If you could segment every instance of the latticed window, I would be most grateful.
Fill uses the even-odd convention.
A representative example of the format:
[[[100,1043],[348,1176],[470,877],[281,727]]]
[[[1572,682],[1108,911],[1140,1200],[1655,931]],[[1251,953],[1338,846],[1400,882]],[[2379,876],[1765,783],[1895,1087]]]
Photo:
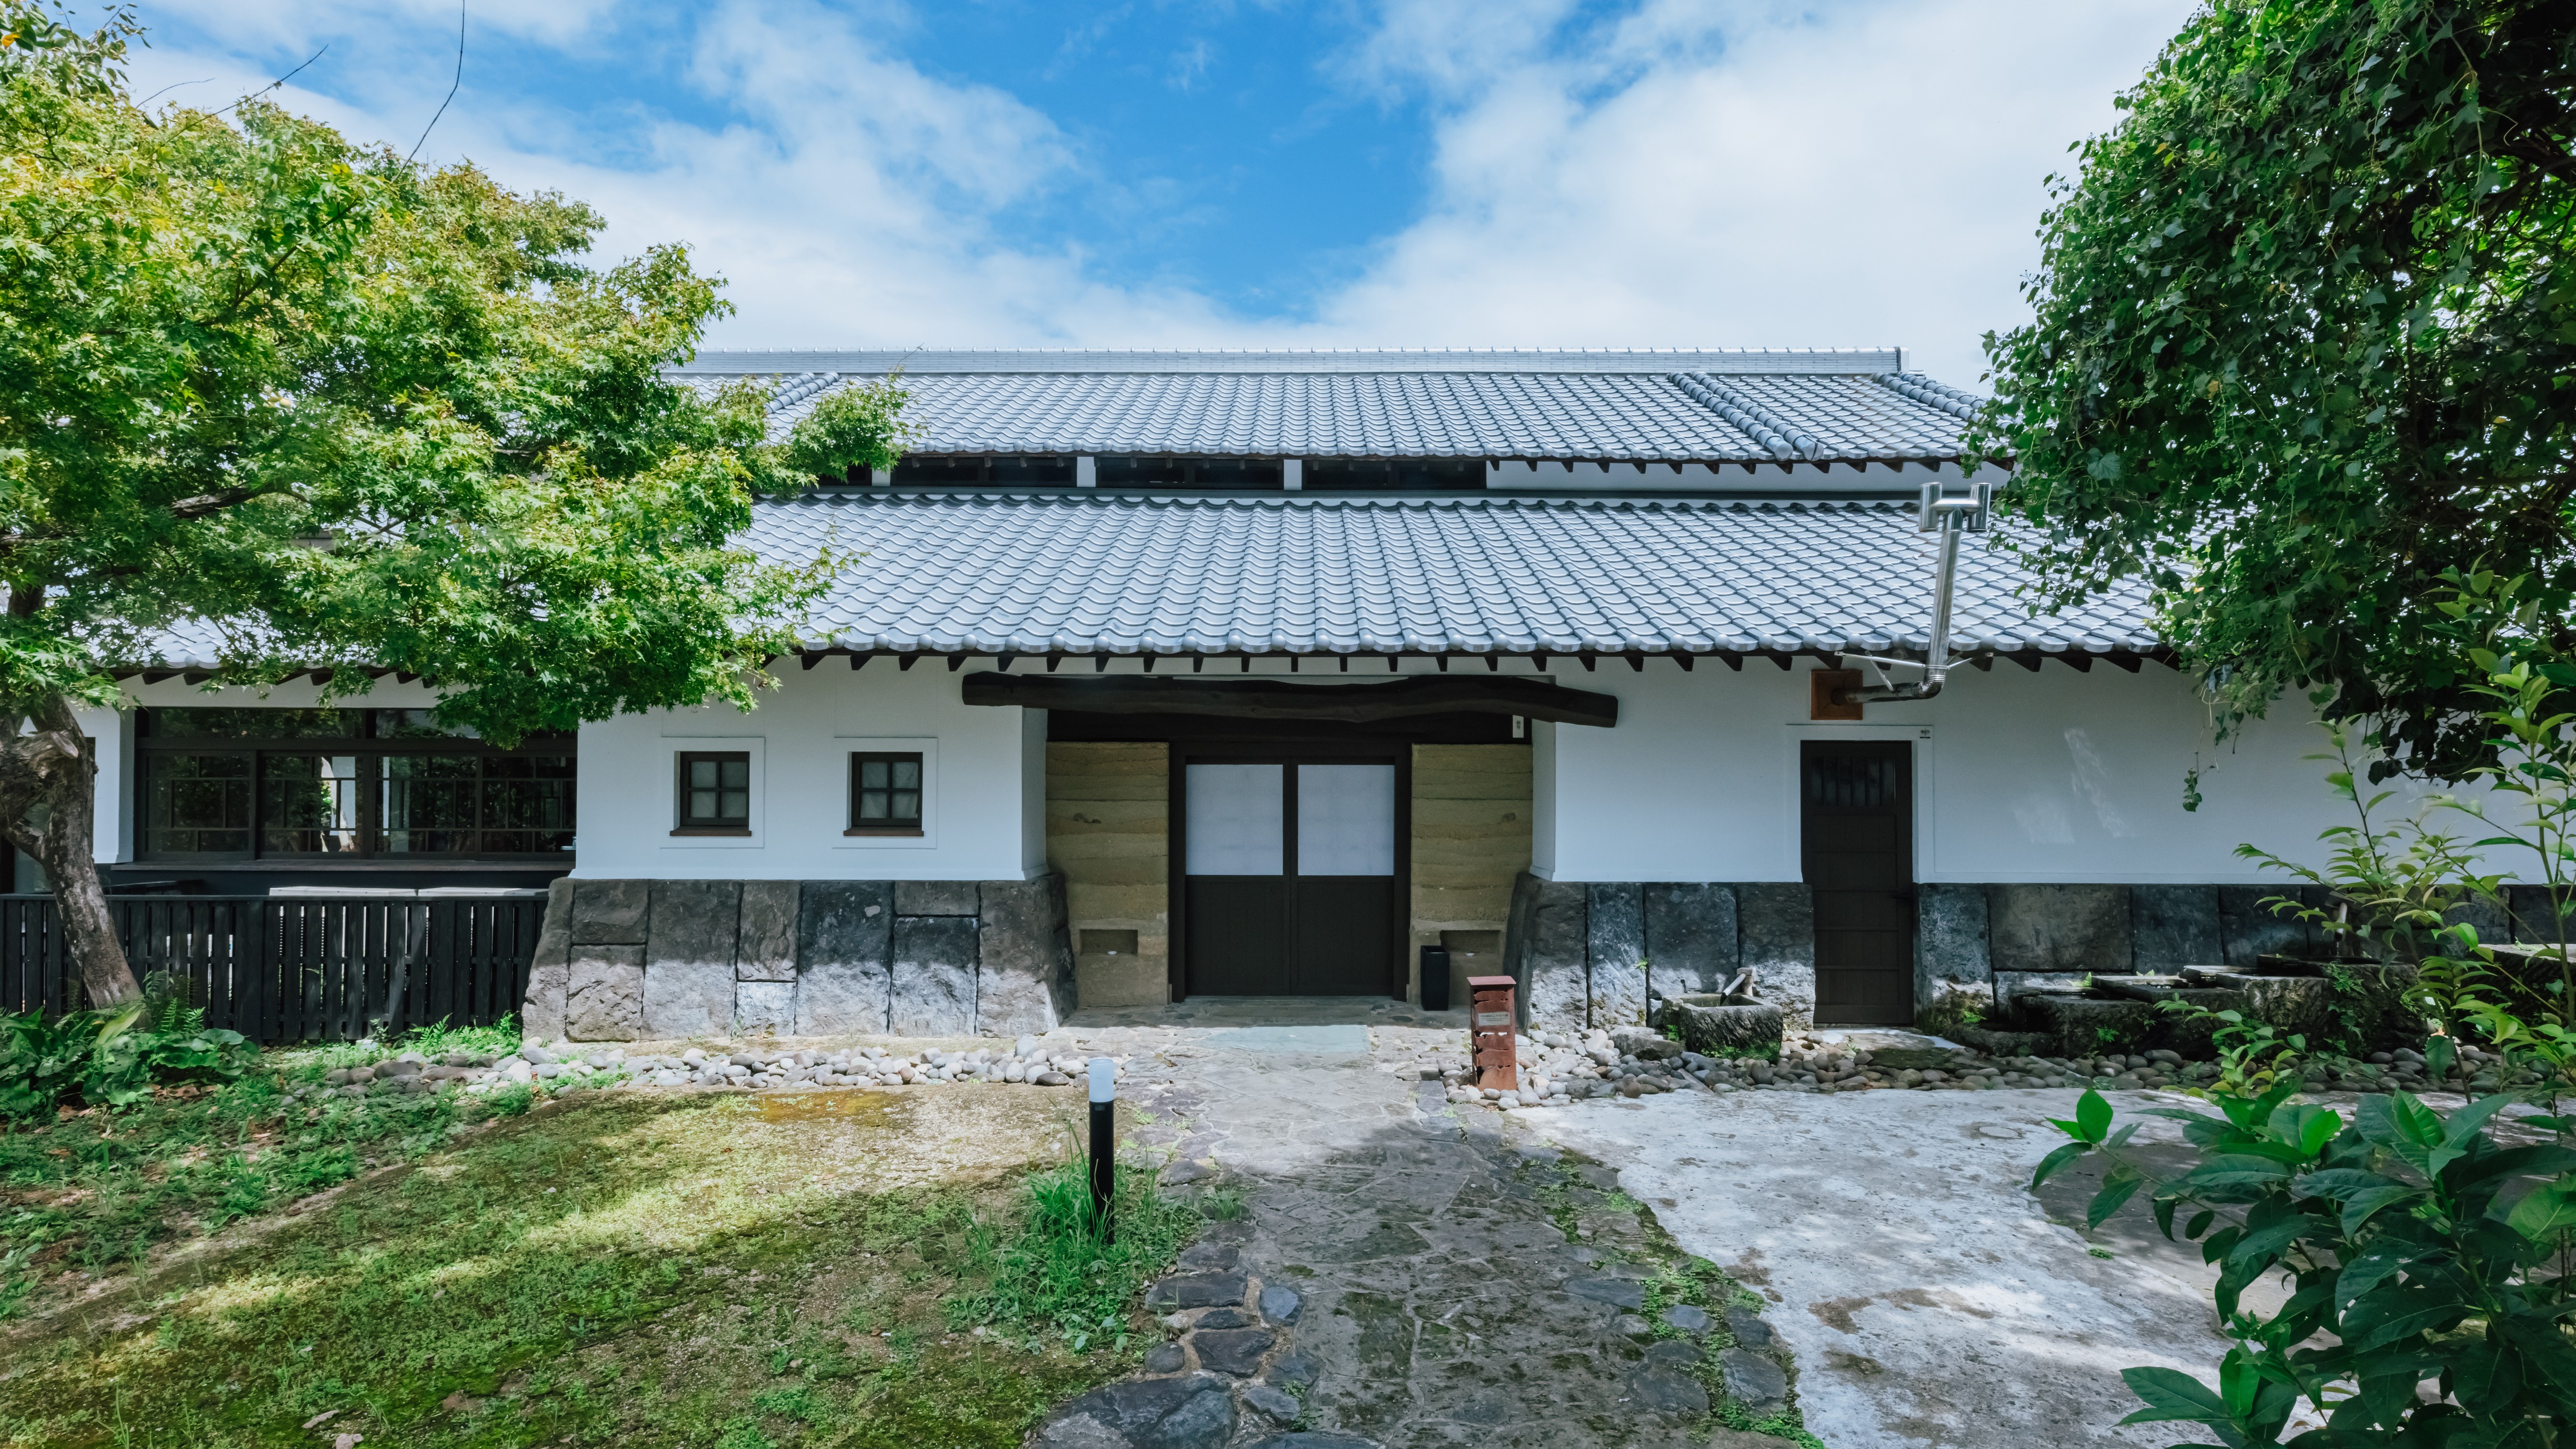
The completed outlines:
[[[691,752],[680,754],[680,827],[684,829],[747,830],[749,825],[750,761],[748,752]]]
[[[918,832],[922,826],[923,756],[918,753],[854,753],[851,758],[851,830],[865,832]]]
[[[577,764],[570,737],[531,739],[521,750],[498,750],[465,729],[439,725],[428,710],[181,708],[146,709],[138,716],[140,787],[135,801],[141,860],[293,859],[328,856],[351,862],[568,857],[574,849]]]

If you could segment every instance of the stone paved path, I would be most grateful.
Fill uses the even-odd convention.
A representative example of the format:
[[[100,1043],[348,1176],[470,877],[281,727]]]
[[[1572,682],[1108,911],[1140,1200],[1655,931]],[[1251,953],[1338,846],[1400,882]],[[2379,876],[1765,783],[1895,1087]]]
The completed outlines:
[[[1302,1428],[1361,1436],[1382,1446],[1703,1447],[1689,1387],[1649,1362],[1645,1347],[1621,1331],[1621,1267],[1651,1256],[1651,1228],[1605,1192],[1612,1175],[1561,1156],[1491,1113],[1453,1111],[1438,1083],[1405,1082],[1376,1066],[1364,1031],[1348,1025],[1254,1033],[1085,1030],[1086,1040],[1139,1054],[1130,1070],[1152,1080],[1168,1062],[1171,1088],[1137,1097],[1140,1142],[1178,1155],[1171,1178],[1242,1189],[1249,1209],[1239,1244],[1245,1271],[1302,1294],[1291,1350],[1312,1374]],[[1229,1439],[1238,1445],[1263,1438],[1250,1414]],[[1405,1027],[1377,1026],[1380,1051],[1414,1045],[1387,1038]],[[1570,1214],[1584,1236],[1570,1243],[1557,1214]]]

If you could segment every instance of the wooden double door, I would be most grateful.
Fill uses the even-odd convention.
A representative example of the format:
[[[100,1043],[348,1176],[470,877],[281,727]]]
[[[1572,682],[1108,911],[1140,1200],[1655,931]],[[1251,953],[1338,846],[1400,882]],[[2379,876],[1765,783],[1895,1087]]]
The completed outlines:
[[[1174,968],[1183,995],[1359,995],[1403,992],[1401,945],[1405,927],[1408,760],[1398,748],[1328,752],[1248,749],[1175,750],[1173,832],[1181,959]]]
[[[1911,746],[1905,742],[1809,741],[1801,744],[1801,827],[1803,870],[1814,910],[1817,1023],[1830,1026],[1913,1024],[1917,887],[1912,873]]]

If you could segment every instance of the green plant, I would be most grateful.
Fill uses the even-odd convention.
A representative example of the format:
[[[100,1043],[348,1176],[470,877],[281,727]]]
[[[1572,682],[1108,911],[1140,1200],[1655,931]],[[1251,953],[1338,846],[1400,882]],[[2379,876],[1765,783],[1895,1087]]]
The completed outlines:
[[[2273,1026],[2232,1009],[2214,1011],[2197,1004],[2170,998],[2158,1003],[2158,1009],[2190,1022],[2215,1023],[2209,1032],[2217,1057],[2217,1076],[2193,1094],[2216,1097],[2259,1096],[2284,1083],[2294,1087],[2302,1080],[2300,1067],[2308,1046],[2303,1035],[2283,1033]]]
[[[952,1328],[981,1324],[1012,1334],[1051,1329],[1079,1353],[1094,1336],[1107,1336],[1122,1350],[1126,1339],[1125,1316],[1145,1282],[1166,1266],[1203,1220],[1198,1212],[1161,1194],[1153,1171],[1120,1165],[1114,1189],[1115,1234],[1104,1243],[1092,1210],[1087,1161],[1076,1156],[1027,1180],[1007,1222],[1008,1244],[996,1247],[994,1225],[979,1217],[962,1223],[961,1254],[971,1271],[991,1273],[986,1285],[951,1296],[943,1306]]]
[[[2217,0],[2197,8],[2052,188],[2026,324],[1988,339],[1994,396],[1960,444],[1965,455],[2013,460],[2007,503],[2033,521],[2034,600],[2057,605],[2133,579],[2155,589],[2159,632],[2199,677],[2222,723],[2263,712],[2287,691],[2310,692],[2336,718],[2382,720],[2387,744],[2434,778],[2458,779],[2488,744],[2432,597],[2446,569],[2486,558],[2536,573],[2554,627],[2576,592],[2576,424],[2564,383],[2576,350],[2576,177],[2566,164],[2576,128],[2565,85],[2576,11],[2528,0]]]
[[[888,380],[841,387],[773,439],[765,384],[700,395],[669,375],[728,306],[677,244],[610,266],[588,264],[601,216],[557,193],[513,194],[470,165],[430,168],[281,108],[268,90],[204,109],[134,97],[127,54],[144,36],[132,7],[109,6],[92,34],[67,29],[50,0],[0,0],[0,317],[0,586],[0,833],[45,865],[68,949],[95,1004],[119,1005],[139,991],[108,914],[89,835],[96,787],[75,706],[116,706],[118,668],[156,653],[155,633],[177,619],[222,620],[212,682],[259,688],[311,670],[329,706],[397,670],[435,690],[438,716],[502,745],[628,711],[720,703],[751,709],[844,555],[825,539],[799,564],[767,564],[740,543],[757,495],[801,490],[853,466],[889,467],[903,449],[902,390]]]
[[[2095,1228],[2141,1191],[2149,1192],[2156,1224],[2169,1238],[2186,1207],[2181,1233],[2220,1268],[2213,1299],[2233,1347],[2220,1362],[2216,1390],[2172,1367],[2128,1368],[2122,1377],[2147,1406],[2122,1422],[2200,1422],[2232,1449],[2276,1443],[2303,1403],[2328,1426],[2294,1442],[2324,1445],[2483,1446],[2543,1449],[2565,1444],[2576,1412],[2576,1350],[2566,1331],[2576,1300],[2576,1151],[2561,1143],[2502,1147],[2487,1129],[2510,1098],[2495,1095],[2445,1114],[2404,1093],[2362,1098],[2350,1125],[2330,1108],[2296,1102],[2294,1078],[2255,1093],[2212,1095],[2221,1115],[2153,1108],[2149,1114],[2180,1120],[2195,1161],[2182,1176],[2166,1179],[2127,1148],[2139,1124],[2114,1125],[2114,1109],[2095,1091],[2082,1094],[2075,1119],[2054,1124],[2071,1139],[2039,1164],[2032,1189],[2081,1156],[2100,1152],[2113,1162],[2086,1214]],[[2247,1309],[2243,1290],[2275,1272],[2291,1279],[2290,1297],[2270,1313]],[[2503,1191],[2525,1177],[2541,1181],[2517,1199]]]

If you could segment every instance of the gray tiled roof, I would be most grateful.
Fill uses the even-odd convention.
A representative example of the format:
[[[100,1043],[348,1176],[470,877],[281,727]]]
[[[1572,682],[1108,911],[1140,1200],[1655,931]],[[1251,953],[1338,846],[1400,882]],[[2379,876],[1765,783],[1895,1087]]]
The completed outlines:
[[[773,561],[805,561],[823,544],[860,552],[808,626],[812,648],[987,653],[1715,652],[1922,649],[1926,642],[1932,544],[1914,531],[1911,508],[1887,503],[1602,502],[1598,501],[1140,498],[1114,495],[912,495],[848,492],[760,505],[746,542]],[[1979,538],[1964,549],[1953,623],[1955,650],[2112,652],[2153,650],[2143,587],[2128,587],[2065,618],[2032,619],[2015,595],[2026,574]]]
[[[902,367],[911,418],[923,428],[915,453],[1445,457],[1727,462],[1933,460],[1955,457],[1965,395],[1900,369],[1892,352],[1672,353],[706,353],[676,375],[701,389],[744,377],[776,380],[773,416],[782,432],[830,390]]]

